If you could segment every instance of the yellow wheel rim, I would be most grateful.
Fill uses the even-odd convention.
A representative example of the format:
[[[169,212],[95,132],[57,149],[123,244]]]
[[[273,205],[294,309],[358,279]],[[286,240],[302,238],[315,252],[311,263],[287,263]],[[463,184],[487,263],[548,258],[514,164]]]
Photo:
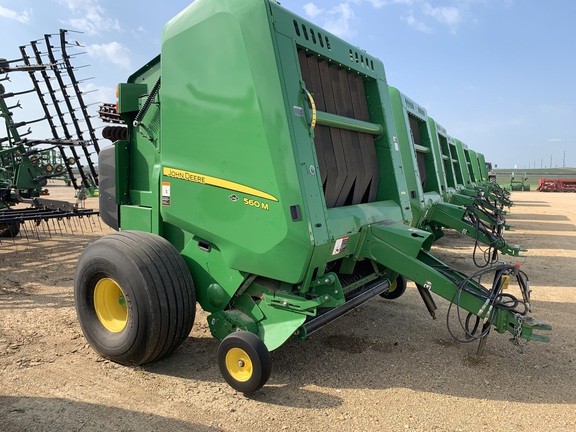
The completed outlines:
[[[240,382],[246,382],[252,377],[253,371],[253,365],[251,359],[245,351],[239,348],[232,348],[227,352],[225,361],[227,370],[233,379]]]
[[[94,290],[94,307],[99,320],[106,329],[115,333],[122,331],[126,327],[128,320],[128,312],[125,297],[123,291],[115,281],[109,278],[102,278],[97,283]]]
[[[390,293],[394,291],[397,287],[397,279],[395,279],[391,284],[390,289],[389,287],[388,293]]]

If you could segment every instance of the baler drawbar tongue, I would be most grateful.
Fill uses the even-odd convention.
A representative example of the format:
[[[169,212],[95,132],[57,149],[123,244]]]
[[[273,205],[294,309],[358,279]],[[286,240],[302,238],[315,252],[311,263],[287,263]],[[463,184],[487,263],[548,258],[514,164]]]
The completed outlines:
[[[503,263],[481,270],[473,275],[467,276],[445,264],[425,250],[431,234],[425,231],[409,227],[400,223],[392,224],[374,224],[362,228],[365,234],[363,244],[359,251],[359,256],[371,259],[414,281],[419,288],[421,295],[427,290],[439,295],[451,302],[448,315],[455,305],[458,309],[458,317],[465,334],[465,339],[460,339],[448,328],[452,336],[459,342],[469,342],[485,337],[493,325],[498,333],[510,332],[513,336],[513,340],[523,339],[549,342],[549,337],[533,333],[534,330],[551,330],[552,326],[527,315],[530,310],[530,290],[528,277],[519,267]],[[517,282],[521,294],[519,298],[505,291],[513,280]],[[480,283],[482,277],[493,274],[493,284],[489,290]],[[432,297],[422,295],[429,310],[433,312],[427,299]],[[460,318],[460,308],[468,312],[466,318]],[[480,324],[483,329],[478,333]]]

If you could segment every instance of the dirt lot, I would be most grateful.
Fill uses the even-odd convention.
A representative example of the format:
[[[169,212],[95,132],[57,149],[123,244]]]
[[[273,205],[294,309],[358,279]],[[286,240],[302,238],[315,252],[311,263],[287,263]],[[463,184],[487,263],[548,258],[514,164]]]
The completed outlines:
[[[413,285],[404,296],[394,301],[375,299],[300,343],[292,340],[272,354],[274,369],[269,384],[251,398],[235,392],[222,380],[216,364],[217,341],[210,337],[204,312],[199,311],[191,336],[172,356],[154,364],[136,368],[123,367],[99,358],[87,344],[77,323],[73,301],[73,272],[78,255],[86,245],[109,230],[93,219],[77,227],[75,235],[53,236],[40,232],[41,240],[21,238],[0,243],[0,431],[237,431],[241,430],[336,431],[464,431],[473,430],[526,431],[576,431],[576,332],[572,327],[576,313],[576,195],[515,192],[513,197],[515,204],[508,219],[517,229],[506,236],[510,243],[528,248],[527,258],[514,258],[530,276],[533,293],[533,315],[553,324],[552,343],[528,342],[521,353],[509,340],[509,335],[490,334],[484,358],[475,357],[477,344],[455,344],[446,330],[447,301],[437,299],[439,320],[431,320]],[[433,253],[452,265],[470,274],[475,270],[471,260],[472,240],[451,232],[433,248]],[[69,188],[50,186],[54,196],[73,195]],[[96,199],[88,199],[87,206],[96,206]]]

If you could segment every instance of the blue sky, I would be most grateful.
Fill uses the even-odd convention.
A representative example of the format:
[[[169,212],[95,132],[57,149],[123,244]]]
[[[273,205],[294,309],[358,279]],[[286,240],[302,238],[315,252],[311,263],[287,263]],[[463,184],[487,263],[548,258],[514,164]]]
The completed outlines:
[[[381,59],[385,66],[389,83],[426,108],[429,114],[445,127],[451,135],[460,139],[501,167],[521,168],[548,166],[562,166],[565,158],[565,165],[576,168],[576,0],[386,0],[294,1],[284,0],[282,5]],[[79,76],[96,78],[83,84],[85,91],[98,90],[87,94],[88,101],[114,101],[114,86],[160,52],[160,37],[163,24],[189,4],[188,0],[157,1],[88,0],[0,0],[0,57],[18,58],[18,46],[63,28],[84,32],[70,35],[70,39],[83,45],[87,54],[77,59],[74,64],[90,64]],[[18,80],[4,85],[20,86]]]

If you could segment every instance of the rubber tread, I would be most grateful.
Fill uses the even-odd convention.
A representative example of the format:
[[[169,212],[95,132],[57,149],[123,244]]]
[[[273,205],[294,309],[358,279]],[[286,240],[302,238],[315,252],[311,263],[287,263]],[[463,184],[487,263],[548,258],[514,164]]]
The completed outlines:
[[[175,248],[166,240],[153,234],[134,231],[124,231],[109,235],[98,240],[85,249],[78,262],[75,279],[75,296],[77,312],[85,335],[97,352],[106,357],[123,364],[144,364],[158,360],[168,355],[186,339],[193,325],[195,313],[195,296],[192,278],[183,259]],[[101,331],[95,331],[93,307],[90,303],[91,280],[101,276],[128,281],[127,286],[121,286],[133,311],[127,335],[108,335]],[[125,260],[122,270],[109,261],[115,257],[120,263]],[[136,286],[138,291],[131,292]]]

